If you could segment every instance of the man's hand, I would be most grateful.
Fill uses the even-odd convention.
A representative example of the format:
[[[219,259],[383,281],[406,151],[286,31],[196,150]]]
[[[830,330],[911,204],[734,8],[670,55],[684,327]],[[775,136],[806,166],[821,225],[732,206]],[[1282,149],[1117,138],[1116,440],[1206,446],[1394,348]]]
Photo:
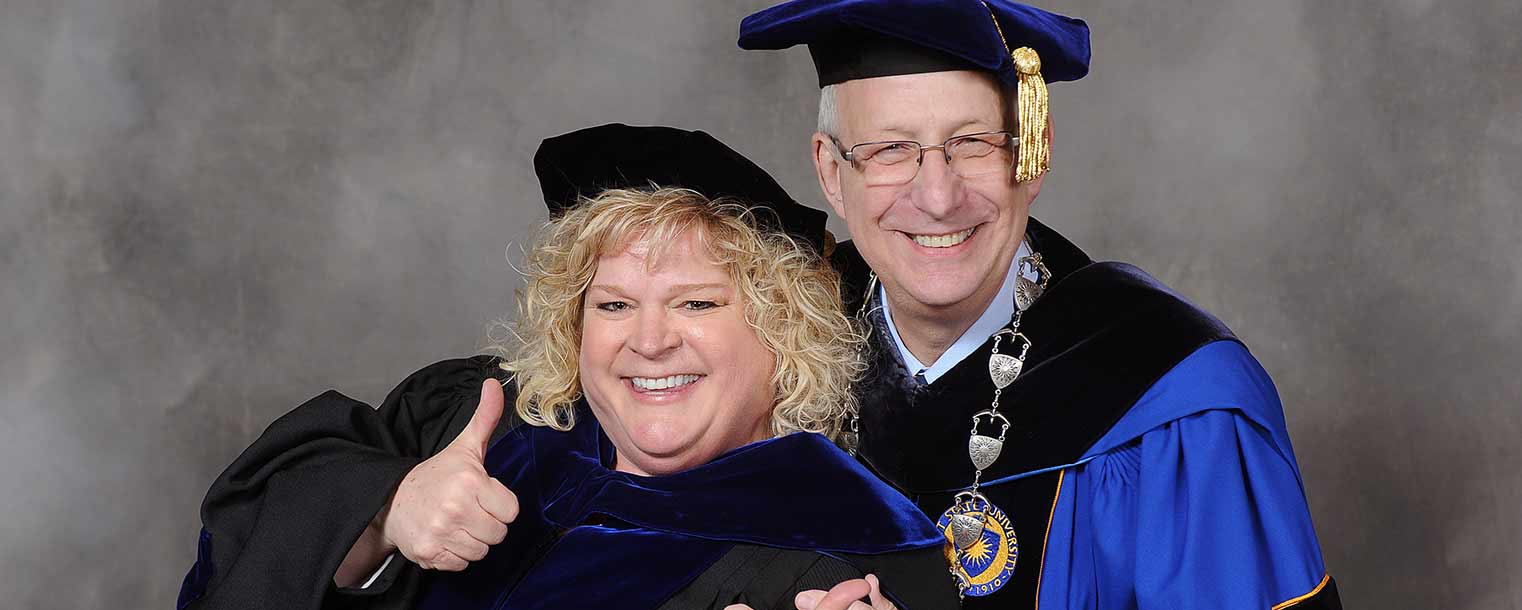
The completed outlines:
[[[863,579],[848,580],[838,584],[829,591],[812,590],[800,592],[795,598],[795,607],[799,610],[897,610],[896,606],[889,601],[882,595],[879,582],[875,575],[868,575]],[[725,610],[752,610],[749,606],[741,604],[726,606]],[[864,596],[872,602],[870,606],[860,601]]]
[[[486,448],[504,409],[504,396],[500,382],[488,378],[483,384],[478,408],[460,435],[441,451],[412,469],[400,484],[388,506],[376,518],[385,543],[398,550],[407,558],[425,569],[461,571],[471,562],[484,558],[490,546],[501,542],[519,511],[517,497],[499,481],[489,476],[483,466]]]

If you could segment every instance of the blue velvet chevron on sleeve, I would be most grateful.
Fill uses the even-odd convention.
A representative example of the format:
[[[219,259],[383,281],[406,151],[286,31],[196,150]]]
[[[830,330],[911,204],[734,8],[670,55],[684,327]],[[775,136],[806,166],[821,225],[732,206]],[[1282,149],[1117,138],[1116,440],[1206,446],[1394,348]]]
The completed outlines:
[[[1326,586],[1328,580],[1276,394],[1265,372],[1239,343],[1222,341],[1201,348],[1155,384],[1120,423],[1092,449],[1082,464],[1066,471],[1052,517],[1040,597],[1041,608],[1168,609],[1288,608]]]

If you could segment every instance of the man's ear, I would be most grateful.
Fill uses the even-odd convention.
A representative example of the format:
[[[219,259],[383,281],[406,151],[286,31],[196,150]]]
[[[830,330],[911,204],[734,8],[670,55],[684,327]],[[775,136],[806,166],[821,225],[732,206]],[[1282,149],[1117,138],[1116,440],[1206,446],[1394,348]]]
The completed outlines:
[[[815,132],[811,140],[812,150],[812,158],[821,189],[830,205],[841,218],[845,217],[843,197],[841,191],[840,177],[841,161],[836,154],[834,143],[829,136],[821,132]]]

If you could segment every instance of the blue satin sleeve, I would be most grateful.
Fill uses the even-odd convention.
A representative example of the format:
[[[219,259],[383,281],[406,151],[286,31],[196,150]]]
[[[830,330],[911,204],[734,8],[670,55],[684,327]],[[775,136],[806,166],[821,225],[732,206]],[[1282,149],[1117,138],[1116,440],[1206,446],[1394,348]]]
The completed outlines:
[[[1208,410],[1167,423],[1144,434],[1136,441],[1096,457],[1077,478],[1090,502],[1095,598],[1099,607],[1184,610],[1191,609],[1267,609],[1308,593],[1322,581],[1325,571],[1293,456],[1285,456],[1268,431],[1233,410]]]
[[[1268,375],[1241,343],[1220,340],[1200,348],[1155,383],[1130,410],[1079,462],[1063,470],[1048,529],[1038,603],[1041,610],[1268,609],[1293,608],[1328,582],[1278,396]]]

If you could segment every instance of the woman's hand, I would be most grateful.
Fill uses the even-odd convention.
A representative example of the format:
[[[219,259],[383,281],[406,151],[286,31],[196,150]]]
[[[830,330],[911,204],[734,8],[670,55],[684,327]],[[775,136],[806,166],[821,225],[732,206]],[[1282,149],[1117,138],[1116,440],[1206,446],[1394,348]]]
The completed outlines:
[[[502,542],[519,509],[517,497],[499,481],[491,477],[483,467],[484,456],[492,434],[504,410],[504,396],[500,382],[488,378],[483,384],[478,408],[464,430],[445,448],[410,471],[399,486],[388,505],[375,519],[385,545],[399,551],[407,558],[425,569],[461,571],[471,562],[484,558],[490,546]]]

